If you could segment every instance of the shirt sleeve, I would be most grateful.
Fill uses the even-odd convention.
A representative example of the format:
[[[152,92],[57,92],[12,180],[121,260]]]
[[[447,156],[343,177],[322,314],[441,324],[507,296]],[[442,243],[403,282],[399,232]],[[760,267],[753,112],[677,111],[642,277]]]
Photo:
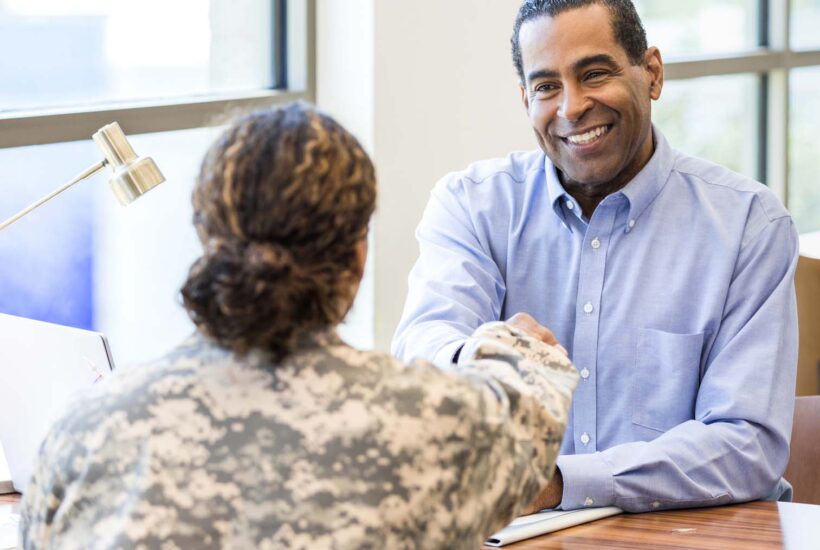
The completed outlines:
[[[450,531],[464,535],[480,533],[486,536],[502,528],[546,486],[552,476],[567,420],[572,393],[578,381],[576,369],[565,356],[554,348],[500,322],[484,324],[466,342],[458,365],[448,372],[421,361],[415,364],[441,380],[437,387],[446,387],[444,402],[433,402],[434,409],[447,416],[457,416],[465,420],[457,425],[470,428],[452,430],[443,442],[434,438],[420,444],[427,449],[439,449],[437,459],[456,470],[447,477],[460,480],[459,489],[445,496],[446,509],[456,511]],[[451,461],[445,457],[459,457]]]
[[[478,237],[468,209],[464,185],[458,175],[452,175],[439,182],[432,193],[416,234],[420,249],[420,255],[409,276],[409,290],[402,318],[392,343],[392,354],[406,362],[417,358],[427,359],[437,365],[452,364],[455,355],[468,336],[484,322],[499,320],[506,288],[503,277],[489,251],[489,246]]]
[[[706,351],[706,360],[696,401],[694,418],[669,430],[650,442],[631,442],[590,454],[560,456],[557,463],[564,480],[562,509],[614,505],[628,511],[638,512],[656,509],[714,505],[779,496],[781,478],[788,462],[797,360],[797,319],[794,286],[794,275],[798,253],[798,239],[791,217],[782,217],[768,222],[743,242],[727,297],[722,320],[710,347]]]

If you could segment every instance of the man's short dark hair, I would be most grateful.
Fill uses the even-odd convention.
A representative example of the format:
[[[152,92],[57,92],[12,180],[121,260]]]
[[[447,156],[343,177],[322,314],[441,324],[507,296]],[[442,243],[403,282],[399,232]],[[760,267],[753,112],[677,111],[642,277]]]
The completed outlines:
[[[610,9],[613,32],[617,41],[625,50],[631,63],[636,66],[644,63],[644,55],[648,47],[645,30],[638,14],[631,0],[525,0],[519,9],[515,22],[511,41],[513,62],[522,84],[525,80],[519,37],[521,26],[526,22],[545,16],[554,17],[563,12],[589,5],[600,4]]]

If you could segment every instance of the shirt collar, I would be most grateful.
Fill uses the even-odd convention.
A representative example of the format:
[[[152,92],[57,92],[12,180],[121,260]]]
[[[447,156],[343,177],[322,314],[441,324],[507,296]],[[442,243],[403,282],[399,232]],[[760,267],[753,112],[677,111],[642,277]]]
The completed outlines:
[[[653,134],[655,142],[655,151],[649,161],[639,173],[620,191],[629,201],[629,215],[630,225],[634,225],[634,223],[655,199],[668,181],[674,164],[674,152],[660,131],[653,126]]]
[[[570,210],[576,213],[580,213],[580,209],[576,201],[564,190],[557,173],[557,169],[545,154],[545,172],[548,197],[553,210],[566,229],[572,232],[572,228],[566,217],[566,212]],[[572,208],[567,207],[572,204]]]
[[[674,162],[674,153],[662,133],[653,125],[652,129],[655,142],[655,150],[649,161],[639,173],[620,191],[612,195],[622,194],[629,200],[629,220],[637,220],[642,213],[654,200],[668,181]],[[561,183],[556,168],[545,155],[545,171],[547,192],[554,211],[567,229],[572,230],[565,217],[567,209],[573,211],[576,215],[581,216],[580,208],[576,201],[566,192]],[[567,208],[569,204],[574,206]]]

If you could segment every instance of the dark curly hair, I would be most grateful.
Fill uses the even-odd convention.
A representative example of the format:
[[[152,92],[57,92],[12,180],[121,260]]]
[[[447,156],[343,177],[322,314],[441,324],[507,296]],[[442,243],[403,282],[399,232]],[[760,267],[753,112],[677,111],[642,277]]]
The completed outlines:
[[[184,305],[199,331],[222,346],[241,354],[256,348],[270,352],[276,361],[291,353],[300,335],[340,323],[352,303],[359,274],[356,268],[356,246],[366,236],[368,221],[375,208],[376,190],[374,166],[357,140],[333,119],[303,104],[295,102],[284,107],[259,111],[242,117],[218,138],[206,155],[193,193],[194,224],[205,249],[202,256],[193,264],[181,292]]]
[[[522,25],[529,21],[543,16],[554,17],[562,12],[587,6],[597,4],[605,6],[610,10],[612,27],[615,38],[624,49],[632,65],[642,65],[644,61],[644,55],[648,47],[645,30],[638,14],[631,0],[525,0],[520,7],[515,22],[511,42],[513,63],[522,84],[525,83],[525,78],[519,38]]]

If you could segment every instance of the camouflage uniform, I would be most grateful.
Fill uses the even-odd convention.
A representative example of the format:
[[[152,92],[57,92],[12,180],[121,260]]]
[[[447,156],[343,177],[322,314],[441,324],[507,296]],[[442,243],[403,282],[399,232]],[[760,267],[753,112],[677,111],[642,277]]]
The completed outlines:
[[[42,446],[38,467],[23,499],[20,543],[23,548],[63,547],[188,549],[193,548],[477,548],[489,534],[504,526],[548,482],[558,452],[577,375],[573,366],[556,350],[498,323],[482,326],[464,348],[458,375],[422,362],[407,366],[385,354],[352,350],[331,331],[313,335],[280,365],[273,366],[261,351],[239,357],[195,336],[154,365],[122,371],[94,390],[56,424]]]

